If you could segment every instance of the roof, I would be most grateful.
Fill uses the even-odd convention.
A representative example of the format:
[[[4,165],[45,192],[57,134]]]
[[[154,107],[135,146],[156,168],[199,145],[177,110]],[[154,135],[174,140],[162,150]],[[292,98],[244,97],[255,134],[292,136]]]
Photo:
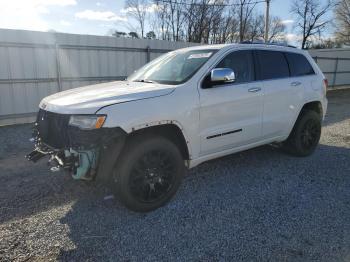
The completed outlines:
[[[297,48],[293,46],[279,44],[271,43],[267,44],[263,43],[254,43],[248,42],[250,43],[243,43],[223,44],[205,45],[201,45],[189,47],[181,49],[182,50],[195,50],[220,49],[241,48],[245,48],[250,47],[253,49],[260,48],[265,49],[290,51],[299,52],[297,51],[302,52],[302,50]]]

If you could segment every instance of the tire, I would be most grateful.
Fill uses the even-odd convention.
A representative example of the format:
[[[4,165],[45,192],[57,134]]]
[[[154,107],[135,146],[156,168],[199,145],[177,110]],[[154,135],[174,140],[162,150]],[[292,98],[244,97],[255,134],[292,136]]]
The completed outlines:
[[[311,155],[315,150],[319,142],[321,134],[321,118],[319,114],[314,111],[306,110],[302,111],[295,124],[291,133],[288,138],[283,144],[282,148],[288,153],[295,156],[301,157],[305,157]]]
[[[177,146],[167,139],[159,136],[147,136],[145,137],[139,136],[134,138],[126,144],[121,156],[118,160],[113,175],[113,188],[117,196],[122,204],[129,209],[138,212],[146,212],[154,210],[166,204],[177,191],[181,183],[185,170],[184,160]]]

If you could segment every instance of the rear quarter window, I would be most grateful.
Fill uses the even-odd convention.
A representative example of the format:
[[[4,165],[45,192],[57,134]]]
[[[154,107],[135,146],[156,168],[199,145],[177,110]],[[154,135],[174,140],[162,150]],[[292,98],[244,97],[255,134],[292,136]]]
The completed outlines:
[[[261,80],[276,79],[289,77],[289,69],[287,61],[283,52],[277,51],[256,50],[256,54],[257,53],[260,69],[260,74],[259,79]]]
[[[305,56],[301,54],[293,53],[285,53],[287,59],[289,64],[291,76],[293,77],[298,76],[312,75],[315,74],[314,70],[309,62]]]

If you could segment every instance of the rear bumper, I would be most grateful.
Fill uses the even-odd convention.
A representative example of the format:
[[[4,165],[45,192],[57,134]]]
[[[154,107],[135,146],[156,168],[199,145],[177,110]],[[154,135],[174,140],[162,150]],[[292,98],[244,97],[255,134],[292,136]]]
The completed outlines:
[[[325,117],[327,111],[328,105],[328,101],[327,97],[324,97],[322,104],[323,115],[323,119],[324,121]]]

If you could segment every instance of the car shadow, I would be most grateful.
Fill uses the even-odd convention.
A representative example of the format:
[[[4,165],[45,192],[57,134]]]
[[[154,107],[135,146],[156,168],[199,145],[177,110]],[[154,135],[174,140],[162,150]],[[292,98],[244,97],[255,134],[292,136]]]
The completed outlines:
[[[55,173],[51,173],[47,165],[47,159],[41,160],[35,164],[26,160],[24,156],[33,149],[33,144],[28,140],[31,136],[31,129],[32,125],[17,125],[17,126],[0,127],[0,224],[15,219],[24,219],[30,216],[55,207],[64,205],[66,203],[74,201],[74,199],[79,198],[86,192],[95,190],[94,186],[88,183],[78,183],[62,172]]]
[[[86,183],[77,183],[70,177],[64,174],[58,173],[52,174],[45,163],[36,164],[34,173],[32,165],[24,159],[24,155],[19,155],[23,162],[16,163],[16,159],[6,158],[1,160],[0,166],[1,172],[6,173],[0,175],[0,224],[13,219],[22,219],[36,214],[65,204],[71,202],[80,197],[85,191],[94,190],[93,186]],[[9,164],[16,167],[8,167]],[[2,164],[7,165],[2,168]]]
[[[350,253],[350,189],[349,163],[350,159],[350,148],[321,145],[312,156],[305,158],[296,158],[283,154],[274,147],[266,146],[225,157],[205,163],[189,171],[178,193],[168,205],[149,213],[134,213],[121,206],[117,201],[98,199],[96,194],[90,194],[76,201],[71,210],[59,221],[69,227],[69,237],[76,247],[70,250],[61,250],[58,259],[62,261],[87,260],[139,261],[170,260],[184,260],[209,261],[228,260],[232,261],[249,260],[272,260],[276,261],[294,259],[302,261],[315,259],[317,260],[325,254],[341,258]]]

